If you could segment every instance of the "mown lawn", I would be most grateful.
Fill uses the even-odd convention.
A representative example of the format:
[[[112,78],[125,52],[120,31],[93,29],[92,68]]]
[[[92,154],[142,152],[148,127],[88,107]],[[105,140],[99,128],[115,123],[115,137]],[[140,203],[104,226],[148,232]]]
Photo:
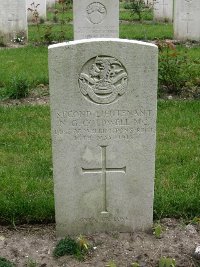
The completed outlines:
[[[21,77],[29,82],[30,88],[34,88],[41,84],[48,85],[48,50],[47,46],[26,46],[28,47],[13,49],[1,49],[0,52],[0,100],[6,98],[8,95],[8,91],[12,83],[13,78],[19,79],[19,81]],[[191,48],[187,48],[179,45],[178,49],[179,53],[184,56],[185,55],[188,57],[190,66],[193,70],[193,74],[197,77],[195,78],[200,80],[200,63],[200,46],[195,47]]]
[[[54,206],[53,189],[51,151],[50,120],[49,106],[21,106],[17,107],[0,107],[0,119],[1,123],[0,136],[0,223],[41,222],[54,221]],[[157,145],[155,190],[154,218],[161,218],[166,216],[191,218],[200,216],[200,127],[199,119],[200,115],[200,101],[159,101],[158,106]]]

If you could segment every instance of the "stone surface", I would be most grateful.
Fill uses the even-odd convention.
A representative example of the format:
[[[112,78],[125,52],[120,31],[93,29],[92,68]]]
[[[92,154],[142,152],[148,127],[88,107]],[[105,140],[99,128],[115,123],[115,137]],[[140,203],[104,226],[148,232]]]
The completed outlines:
[[[74,39],[77,40],[81,39],[98,38],[119,38],[119,1],[113,0],[98,0],[100,1],[88,0],[81,1],[79,0],[74,0],[73,3],[74,25]]]
[[[154,20],[159,21],[167,21],[172,22],[173,20],[173,0],[156,0],[154,3]]]
[[[152,226],[153,214],[154,171],[155,159],[156,111],[157,87],[157,46],[141,42],[116,39],[96,39],[77,41],[49,46],[49,65],[50,85],[52,128],[55,195],[57,231],[59,236],[71,234],[112,231],[129,232],[137,229],[144,230]]]
[[[54,0],[46,0],[47,7],[50,7],[55,6],[56,1]]]
[[[175,1],[174,12],[174,38],[180,40],[193,40],[200,41],[200,1],[198,0],[177,0]]]
[[[197,246],[195,250],[194,255],[196,259],[200,259],[200,246]]]
[[[197,231],[196,230],[194,226],[190,224],[189,223],[186,227],[186,231],[190,233],[191,234],[196,234]]]
[[[24,39],[27,39],[27,27],[26,4],[25,0],[17,0],[19,1],[13,0],[8,0],[6,1],[0,0],[0,41],[4,43],[9,43],[14,41],[14,38],[19,37],[24,37]]]
[[[39,17],[43,19],[46,19],[46,4],[47,6],[46,0],[35,0],[37,1],[30,0],[26,0],[27,2],[27,9],[30,8],[34,10],[38,10],[36,11],[39,13]],[[28,21],[32,21],[33,20],[33,16],[31,11],[28,10],[28,14],[27,12],[28,17]]]

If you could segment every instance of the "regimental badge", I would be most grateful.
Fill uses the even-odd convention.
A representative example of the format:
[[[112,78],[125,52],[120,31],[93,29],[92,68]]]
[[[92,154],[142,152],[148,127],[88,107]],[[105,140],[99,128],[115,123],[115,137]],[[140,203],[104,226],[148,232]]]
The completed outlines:
[[[107,56],[97,56],[97,57],[90,59],[83,67],[79,76],[79,84],[81,92],[87,99],[95,103],[100,104],[109,104],[115,101],[124,94],[127,88],[128,82],[128,76],[127,72],[125,68],[120,61],[113,57]]]

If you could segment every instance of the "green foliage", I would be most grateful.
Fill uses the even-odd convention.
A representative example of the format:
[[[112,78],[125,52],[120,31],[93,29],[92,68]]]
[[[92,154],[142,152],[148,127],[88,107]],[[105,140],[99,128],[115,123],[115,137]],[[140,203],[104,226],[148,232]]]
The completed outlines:
[[[64,239],[62,239],[57,243],[56,247],[53,252],[54,257],[59,258],[57,257],[61,257],[65,255],[71,255],[75,256],[78,260],[83,260],[88,251],[88,244],[84,237],[83,236],[79,236],[79,237],[77,240],[77,241],[68,236]]]
[[[139,264],[135,262],[136,263],[132,263],[131,266],[132,267],[140,267],[140,264]]]
[[[124,7],[126,9],[130,10],[132,14],[133,18],[135,14],[136,14],[141,22],[143,15],[143,13],[146,11],[147,7],[144,1],[145,0],[130,0],[130,2],[125,4]]]
[[[172,42],[168,41],[158,41],[157,44],[160,50],[159,57],[159,87],[161,95],[164,91],[170,94],[180,95],[184,89],[190,87],[194,87],[197,81],[194,80],[198,77],[198,73],[195,69],[197,64],[199,65],[200,61],[195,60],[193,63],[187,54],[186,49],[184,52],[180,53]]]
[[[53,26],[51,25],[46,25],[44,29],[45,29],[43,35],[44,43],[49,44],[51,44],[55,38],[54,34],[52,30]]]
[[[26,262],[26,267],[36,267],[37,265],[36,261],[32,260],[33,259],[28,259],[27,264]]]
[[[176,267],[176,263],[175,259],[170,258],[162,257],[159,262],[159,267]]]
[[[83,235],[79,235],[78,239],[77,237],[77,242],[79,246],[81,249],[82,250],[88,251],[90,246],[88,242],[84,236]]]
[[[162,226],[160,224],[156,224],[154,227],[154,231],[153,234],[154,234],[156,238],[160,239],[162,235],[163,231]]]
[[[11,262],[6,259],[2,257],[0,257],[0,267],[14,267],[14,266]]]
[[[69,8],[69,6],[71,3],[71,1],[67,0],[58,0],[57,4],[57,8],[55,12],[55,16],[59,15],[60,13],[60,16],[58,16],[58,22],[60,26],[59,36],[59,40],[60,42],[64,41],[66,37],[64,27],[64,25],[70,21],[65,15],[67,12]]]
[[[105,266],[108,267],[117,267],[117,266],[114,261],[109,261],[109,263]]]
[[[37,31],[36,32],[37,39],[35,39],[39,42],[41,37],[40,34],[40,18],[38,10],[38,6],[41,4],[37,4],[33,1],[30,6],[27,10],[31,13],[31,17],[32,23],[34,23],[36,26]]]
[[[12,90],[16,91],[16,86],[22,87],[23,94],[27,94],[28,85],[30,89],[35,88],[41,84],[48,85],[48,77],[47,54],[48,50],[47,47],[38,47],[26,46],[28,47],[13,49],[4,49],[0,50],[0,99],[4,99],[9,97]],[[19,93],[15,92],[15,94],[16,95]],[[14,87],[14,89],[10,87]]]
[[[8,92],[9,98],[14,99],[18,99],[23,98],[27,96],[29,92],[30,84],[28,80],[25,77],[21,76],[14,76],[11,80],[9,90],[8,88]]]

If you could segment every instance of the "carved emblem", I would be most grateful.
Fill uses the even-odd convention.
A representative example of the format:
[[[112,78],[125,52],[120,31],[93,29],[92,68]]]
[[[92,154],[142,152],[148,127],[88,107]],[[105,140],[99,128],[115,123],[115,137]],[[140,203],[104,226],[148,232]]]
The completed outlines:
[[[94,2],[89,5],[88,6],[86,10],[87,14],[87,17],[90,22],[94,24],[100,24],[104,19],[107,13],[106,8],[104,5],[98,2]]]
[[[79,84],[82,94],[86,97],[91,101],[95,103],[102,104],[108,104],[113,102],[125,93],[127,87],[128,81],[128,76],[127,72],[125,68],[116,58],[107,56],[98,56],[93,58],[86,63],[83,67],[79,76]]]

